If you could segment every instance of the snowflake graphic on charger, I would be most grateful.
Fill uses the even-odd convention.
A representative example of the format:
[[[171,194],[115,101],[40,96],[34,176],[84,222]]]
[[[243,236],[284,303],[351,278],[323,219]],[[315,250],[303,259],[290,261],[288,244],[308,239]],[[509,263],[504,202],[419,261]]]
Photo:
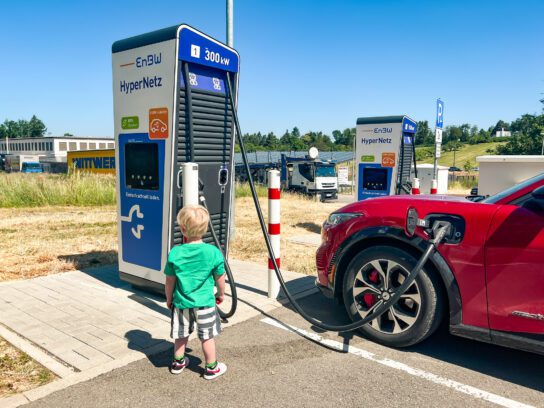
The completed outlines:
[[[143,219],[144,218],[144,214],[140,211],[140,207],[137,203],[131,207],[128,216],[121,216],[121,221],[126,222],[132,223],[134,213],[136,213],[136,217],[139,219]],[[136,228],[132,227],[131,230],[132,233],[136,239],[141,239],[141,233],[144,229],[144,225],[139,224],[135,226],[137,227]]]
[[[151,133],[164,132],[168,131],[167,130],[167,126],[164,122],[159,119],[153,119],[151,123]]]

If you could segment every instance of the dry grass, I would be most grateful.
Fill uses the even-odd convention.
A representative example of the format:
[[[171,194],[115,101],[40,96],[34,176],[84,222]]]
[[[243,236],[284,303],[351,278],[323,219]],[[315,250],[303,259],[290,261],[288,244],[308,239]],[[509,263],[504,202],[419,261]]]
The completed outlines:
[[[89,208],[59,207],[0,209],[0,281],[23,279],[82,268],[94,265],[115,263],[117,259],[117,228],[115,207],[111,206]]]
[[[37,363],[26,354],[16,349],[0,337],[0,398],[4,397],[11,394],[23,392],[36,387],[47,383],[54,379],[54,375],[48,370]]]
[[[293,243],[286,240],[290,237],[312,232],[318,232],[325,218],[336,209],[344,205],[337,203],[320,203],[304,197],[290,194],[283,194],[281,204],[281,268],[287,270],[308,274],[315,274],[315,253],[317,248]],[[245,260],[266,264],[268,256],[252,200],[251,198],[238,198],[236,208],[236,235],[230,246],[230,256],[236,259]],[[267,215],[267,199],[261,197],[260,202],[266,218]]]
[[[62,207],[54,207],[15,209],[0,209],[0,281],[24,279],[94,266],[117,263],[117,228],[115,206],[90,208]],[[284,194],[282,201],[282,268],[308,274],[314,273],[315,264],[315,247],[296,244],[286,241],[289,237],[317,231],[328,214],[343,204],[335,203],[319,203],[297,195]],[[267,258],[265,247],[251,198],[246,197],[237,199],[236,216],[236,235],[231,246],[231,256],[237,259],[265,263]],[[267,199],[261,197],[261,204],[266,215]]]

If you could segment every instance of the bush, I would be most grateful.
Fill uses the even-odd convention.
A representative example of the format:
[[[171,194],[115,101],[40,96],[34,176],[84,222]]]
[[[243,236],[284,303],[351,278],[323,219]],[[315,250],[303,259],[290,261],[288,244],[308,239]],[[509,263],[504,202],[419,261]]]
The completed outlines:
[[[0,208],[30,207],[64,205],[75,206],[89,206],[112,205],[116,203],[115,176],[111,175],[84,174],[78,173],[70,175],[35,174],[26,174],[16,173],[8,174],[2,173],[0,177]]]

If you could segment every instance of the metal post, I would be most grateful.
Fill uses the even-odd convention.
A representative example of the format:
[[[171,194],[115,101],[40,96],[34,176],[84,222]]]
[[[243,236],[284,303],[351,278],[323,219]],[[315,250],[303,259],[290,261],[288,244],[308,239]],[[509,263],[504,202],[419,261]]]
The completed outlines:
[[[234,0],[227,0],[226,3],[226,30],[227,44],[229,47],[233,47],[234,40],[233,39],[233,4]]]
[[[277,170],[268,170],[268,232],[276,263],[280,268],[280,216],[281,212],[280,207],[280,172]],[[275,273],[274,266],[270,258],[268,261],[268,297],[274,299],[278,297],[280,289],[280,285],[277,277]]]
[[[543,138],[542,144],[542,148],[541,155],[544,155],[544,132],[543,130],[540,134]]]

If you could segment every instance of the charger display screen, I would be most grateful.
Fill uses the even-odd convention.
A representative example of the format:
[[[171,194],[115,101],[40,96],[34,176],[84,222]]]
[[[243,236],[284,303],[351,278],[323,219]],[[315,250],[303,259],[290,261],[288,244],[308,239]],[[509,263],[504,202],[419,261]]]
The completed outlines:
[[[388,170],[383,168],[374,168],[368,167],[363,169],[363,189],[366,190],[383,191],[388,189],[387,180],[388,182]]]
[[[158,145],[155,143],[127,143],[125,146],[125,184],[127,189],[154,190],[159,190],[159,158]]]

